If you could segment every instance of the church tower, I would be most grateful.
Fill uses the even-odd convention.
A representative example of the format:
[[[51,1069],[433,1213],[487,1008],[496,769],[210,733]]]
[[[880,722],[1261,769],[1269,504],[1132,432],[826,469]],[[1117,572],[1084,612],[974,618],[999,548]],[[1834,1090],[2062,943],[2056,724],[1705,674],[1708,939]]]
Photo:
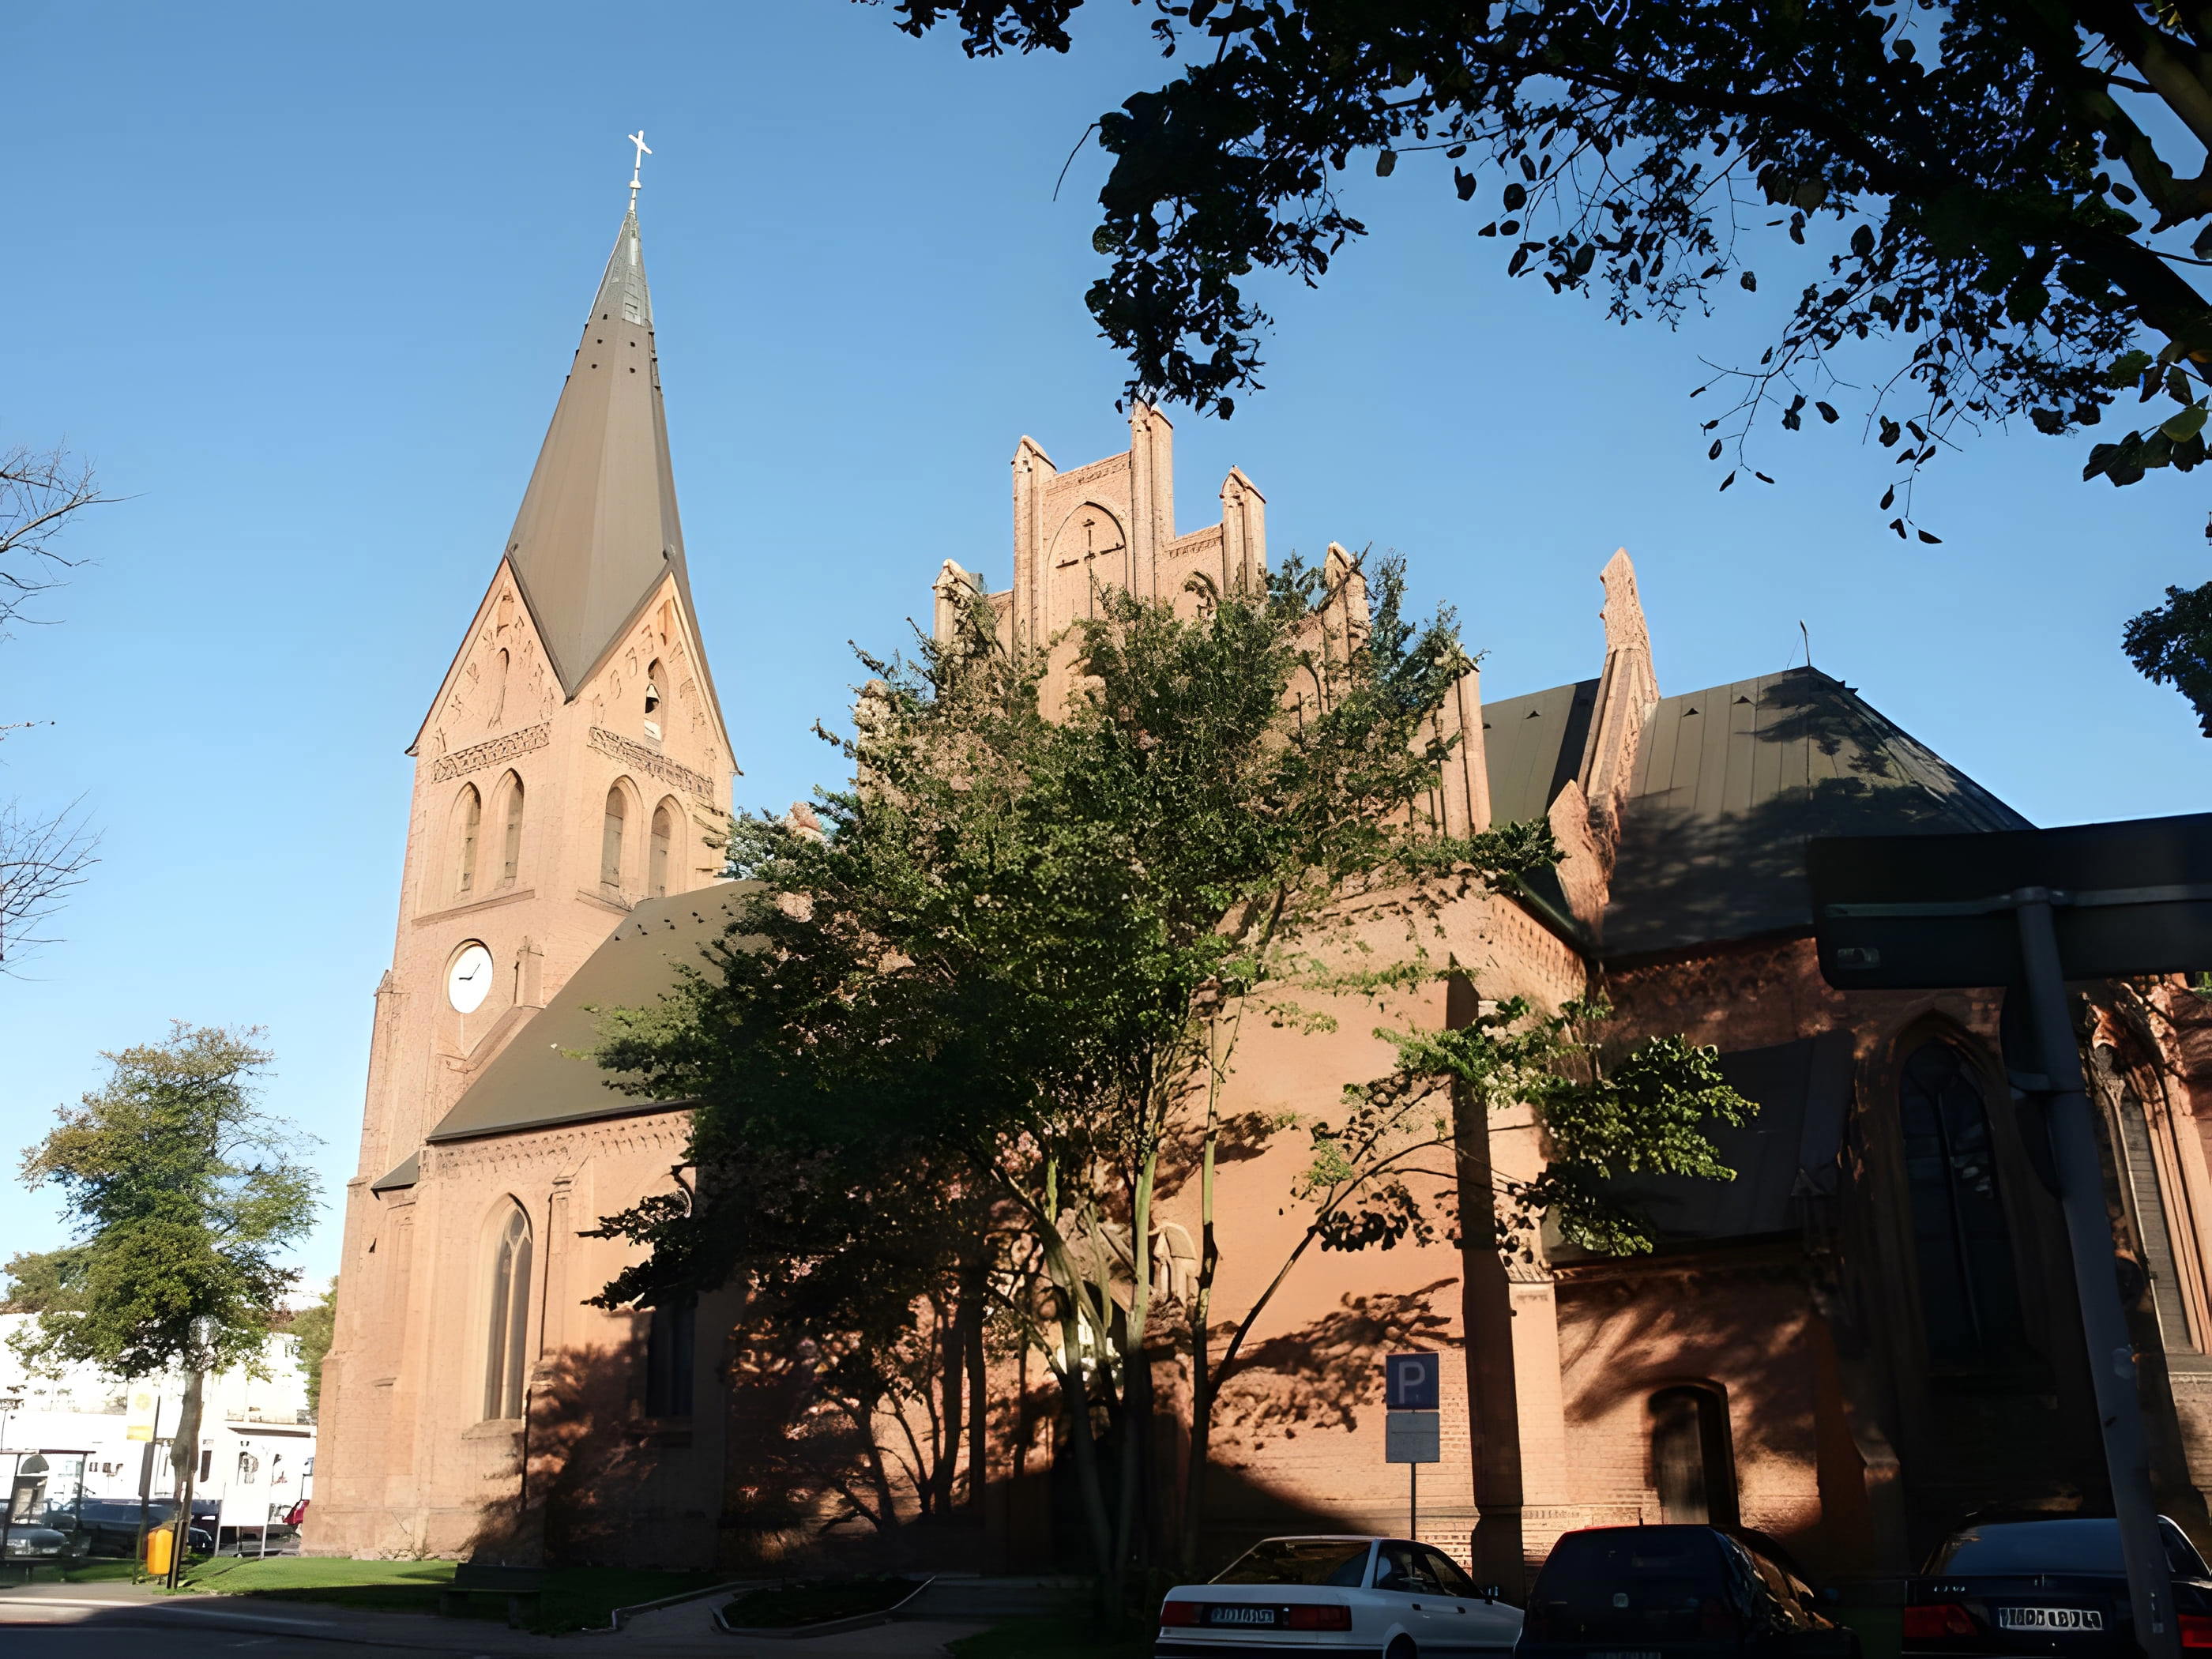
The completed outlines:
[[[696,626],[675,495],[639,226],[634,210],[624,218],[501,558],[410,749],[416,769],[394,966],[380,988],[362,1167],[374,1180],[398,1164],[637,901],[703,885],[719,865],[705,837],[727,805],[732,750]]]
[[[378,988],[358,1175],[349,1184],[337,1330],[323,1392],[324,1458],[309,1547],[327,1551],[472,1549],[529,1455],[532,1400],[547,1401],[565,1343],[621,1352],[635,1322],[581,1306],[608,1275],[575,1235],[656,1187],[682,1155],[683,1114],[650,1111],[611,1091],[578,1050],[594,1041],[591,1020],[556,1000],[586,965],[665,949],[623,941],[663,926],[720,876],[715,840],[729,807],[732,750],[697,630],[677,506],[633,179],[633,192],[508,538],[409,751],[416,765],[392,964]],[[594,1007],[652,1000],[620,988],[588,997]],[[621,1148],[589,1125],[619,1121]],[[554,1112],[546,1102],[580,1093],[584,1104]]]

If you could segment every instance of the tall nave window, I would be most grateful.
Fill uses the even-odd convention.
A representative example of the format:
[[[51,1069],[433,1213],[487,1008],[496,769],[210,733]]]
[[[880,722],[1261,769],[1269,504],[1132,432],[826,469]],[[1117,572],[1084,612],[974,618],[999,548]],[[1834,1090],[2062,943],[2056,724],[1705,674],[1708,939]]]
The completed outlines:
[[[532,1274],[532,1236],[529,1220],[519,1204],[512,1206],[496,1240],[487,1334],[487,1358],[483,1416],[489,1420],[521,1417]]]
[[[1973,1370],[2018,1364],[2027,1357],[2008,1227],[1998,1182],[1989,1116],[1980,1085],[1960,1051],[1949,1042],[1934,1039],[1916,1048],[1905,1061],[1899,1085],[1899,1117],[1923,1325],[1930,1358],[1938,1370]]]

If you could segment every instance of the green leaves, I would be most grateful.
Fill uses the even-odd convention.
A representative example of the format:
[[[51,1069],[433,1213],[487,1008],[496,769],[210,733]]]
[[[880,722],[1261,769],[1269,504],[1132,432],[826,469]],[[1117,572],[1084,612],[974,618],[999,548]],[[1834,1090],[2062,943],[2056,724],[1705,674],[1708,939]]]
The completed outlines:
[[[22,1346],[43,1360],[91,1363],[116,1376],[137,1376],[177,1365],[191,1352],[193,1320],[213,1321],[216,1364],[256,1356],[297,1274],[282,1258],[311,1227],[319,1207],[314,1175],[296,1156],[305,1138],[257,1107],[255,1076],[272,1058],[254,1042],[259,1035],[176,1024],[167,1042],[112,1053],[108,1084],[59,1114],[60,1124],[22,1159],[25,1184],[61,1188],[77,1238],[51,1274],[27,1267],[34,1283],[52,1282],[37,1326]]]
[[[2212,582],[2190,591],[2168,586],[2164,604],[2138,614],[2124,626],[2122,647],[2138,672],[2154,683],[2171,684],[2186,698],[2198,714],[2203,735],[2212,738]]]
[[[1535,1109],[1548,1152],[1543,1170],[1500,1194],[1524,1231],[1547,1215],[1571,1243],[1609,1255],[1647,1252],[1652,1242],[1637,1205],[1617,1185],[1628,1176],[1656,1174],[1733,1180],[1705,1132],[1709,1125],[1747,1122],[1758,1109],[1725,1083],[1715,1051],[1678,1036],[1651,1037],[1621,1053],[1609,1054],[1601,1036],[1612,1012],[1601,1003],[1574,1003],[1549,1016],[1516,997],[1481,1008],[1468,1024],[1442,1031],[1379,1031],[1397,1050],[1399,1069],[1389,1077],[1346,1091],[1352,1114],[1334,1139],[1364,1152],[1376,1171],[1390,1170],[1410,1148],[1480,1133],[1489,1111],[1526,1105]],[[1400,1193],[1376,1198],[1352,1187],[1352,1175],[1330,1170],[1345,1217],[1323,1235],[1324,1248],[1347,1249],[1393,1243],[1413,1225]],[[1469,1117],[1455,1128],[1436,1123],[1432,1090],[1439,1083],[1469,1108]],[[1356,1167],[1340,1148],[1338,1164]]]

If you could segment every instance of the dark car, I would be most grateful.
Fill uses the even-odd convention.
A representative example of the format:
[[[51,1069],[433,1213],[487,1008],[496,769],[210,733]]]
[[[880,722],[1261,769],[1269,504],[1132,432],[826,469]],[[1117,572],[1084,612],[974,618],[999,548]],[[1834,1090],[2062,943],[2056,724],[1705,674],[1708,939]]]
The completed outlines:
[[[1515,1659],[1857,1659],[1858,1638],[1821,1612],[1814,1594],[1775,1552],[1711,1525],[1668,1525],[1594,1528],[1565,1534],[1554,1546],[1531,1590]]]
[[[141,1502],[135,1498],[86,1498],[74,1513],[75,1525],[84,1536],[84,1553],[131,1558],[137,1548],[141,1523]],[[194,1553],[211,1553],[216,1549],[218,1504],[194,1502],[189,1547]],[[144,1506],[147,1526],[166,1525],[176,1513],[173,1499],[153,1499]],[[49,1523],[59,1526],[70,1524],[60,1510],[49,1514]]]
[[[1954,1655],[2061,1655],[2084,1659],[2137,1653],[2118,1520],[2108,1517],[2069,1517],[1985,1522],[1962,1529],[1937,1547],[1920,1576],[1909,1580],[1902,1644],[1907,1653]],[[2212,1647],[2212,1577],[2202,1556],[2172,1521],[2159,1519],[2184,1647]]]
[[[68,1534],[52,1528],[34,1523],[14,1522],[5,1530],[4,1562],[41,1564],[62,1560],[70,1555]]]

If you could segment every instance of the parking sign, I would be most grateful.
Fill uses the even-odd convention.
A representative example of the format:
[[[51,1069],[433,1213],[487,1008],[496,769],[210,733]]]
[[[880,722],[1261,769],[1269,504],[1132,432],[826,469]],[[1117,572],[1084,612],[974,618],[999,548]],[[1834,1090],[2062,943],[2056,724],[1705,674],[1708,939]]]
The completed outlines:
[[[1440,1408],[1439,1385],[1439,1356],[1429,1353],[1389,1355],[1386,1359],[1386,1405],[1392,1411],[1435,1411]]]

